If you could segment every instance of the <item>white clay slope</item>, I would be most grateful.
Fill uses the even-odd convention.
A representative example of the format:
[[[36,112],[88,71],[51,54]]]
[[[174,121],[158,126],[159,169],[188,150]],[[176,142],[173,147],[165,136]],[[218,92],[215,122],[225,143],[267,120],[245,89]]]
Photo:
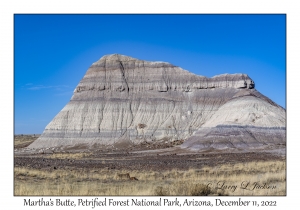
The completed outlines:
[[[144,141],[171,141],[181,139],[193,139],[185,141],[184,148],[207,148],[214,147],[212,143],[206,144],[212,139],[205,139],[202,135],[217,127],[223,126],[240,126],[244,127],[251,126],[257,127],[260,138],[261,134],[271,130],[265,130],[271,128],[275,138],[269,136],[267,142],[285,142],[285,110],[254,89],[254,82],[245,74],[226,74],[208,78],[196,75],[166,62],[150,62],[116,54],[105,56],[91,66],[75,89],[70,101],[47,126],[38,140],[31,144],[29,148],[39,148],[83,145],[94,148],[100,145],[116,145],[122,142],[122,145],[138,144]],[[243,135],[240,135],[235,141],[243,141]],[[219,148],[224,143],[214,146]],[[206,147],[202,145],[201,141],[205,142]],[[247,142],[248,137],[244,137]]]

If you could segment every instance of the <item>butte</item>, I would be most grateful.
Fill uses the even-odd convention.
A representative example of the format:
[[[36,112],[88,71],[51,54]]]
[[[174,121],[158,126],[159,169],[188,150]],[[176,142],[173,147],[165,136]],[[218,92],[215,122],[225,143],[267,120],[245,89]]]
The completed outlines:
[[[266,149],[286,144],[286,110],[256,90],[254,81],[247,74],[223,74],[209,78],[194,74],[179,67],[166,62],[151,62],[137,59],[127,56],[116,54],[102,56],[100,60],[92,64],[75,89],[72,97],[68,104],[62,109],[46,127],[41,136],[28,147],[33,149],[54,147],[64,148],[80,146],[91,148],[113,145],[114,147],[125,148],[131,145],[136,145],[146,142],[172,142],[178,140],[185,141],[179,147],[193,151],[234,149],[245,150],[262,148]]]

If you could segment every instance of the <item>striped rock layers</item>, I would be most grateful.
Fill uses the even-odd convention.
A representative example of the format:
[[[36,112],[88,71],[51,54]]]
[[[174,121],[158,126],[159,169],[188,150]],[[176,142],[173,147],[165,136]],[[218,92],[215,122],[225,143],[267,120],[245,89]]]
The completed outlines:
[[[224,74],[209,78],[196,75],[166,62],[149,62],[117,54],[105,56],[91,66],[76,88],[70,101],[47,126],[41,136],[28,147],[37,148],[83,145],[94,147],[101,145],[123,145],[136,144],[146,141],[161,141],[186,140],[182,147],[193,149],[222,148],[242,148],[255,147],[268,144],[280,144],[285,143],[285,110],[254,89],[255,85],[251,78],[245,74]]]

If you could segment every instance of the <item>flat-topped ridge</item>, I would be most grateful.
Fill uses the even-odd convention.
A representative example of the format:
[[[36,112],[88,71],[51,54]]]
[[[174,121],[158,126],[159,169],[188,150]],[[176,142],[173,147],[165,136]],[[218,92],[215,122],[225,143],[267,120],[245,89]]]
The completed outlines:
[[[102,57],[90,67],[80,84],[78,86],[80,91],[93,89],[94,90],[108,90],[108,86],[115,90],[120,88],[120,83],[125,83],[129,90],[137,88],[140,90],[156,90],[164,92],[170,90],[181,90],[183,91],[195,89],[218,88],[240,88],[253,89],[255,86],[254,81],[246,74],[239,73],[235,74],[225,74],[217,75],[211,78],[206,77],[201,75],[197,75],[167,62],[159,61],[150,61],[140,60],[129,56],[117,54],[110,54]],[[96,85],[95,80],[99,81]],[[107,84],[103,84],[104,81]]]

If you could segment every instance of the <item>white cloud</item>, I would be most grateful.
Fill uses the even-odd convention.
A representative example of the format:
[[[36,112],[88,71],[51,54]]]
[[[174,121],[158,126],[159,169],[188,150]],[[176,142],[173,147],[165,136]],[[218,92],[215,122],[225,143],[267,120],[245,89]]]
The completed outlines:
[[[62,91],[63,90],[66,88],[68,88],[68,86],[66,85],[60,85],[50,86],[38,85],[34,85],[31,83],[27,83],[32,85],[29,85],[31,86],[26,89],[30,90],[38,90],[45,89],[54,88],[54,89]]]

